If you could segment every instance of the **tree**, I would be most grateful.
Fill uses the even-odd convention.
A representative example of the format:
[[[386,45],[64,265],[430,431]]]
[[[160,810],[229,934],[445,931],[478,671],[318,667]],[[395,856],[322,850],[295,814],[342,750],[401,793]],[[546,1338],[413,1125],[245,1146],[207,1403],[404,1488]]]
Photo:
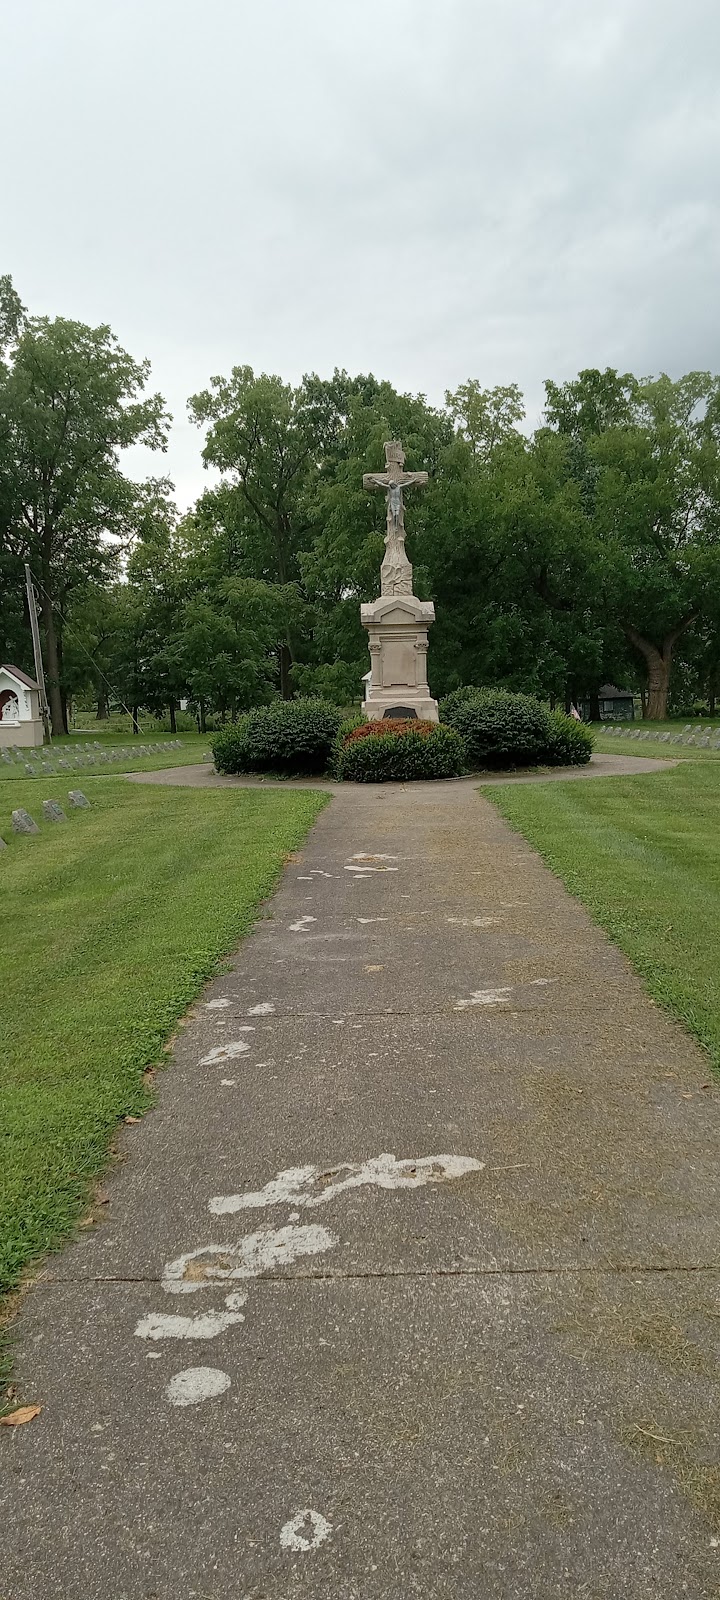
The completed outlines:
[[[90,584],[106,585],[116,571],[118,551],[134,538],[139,489],[120,469],[120,452],[135,443],[165,449],[168,419],[160,395],[144,396],[150,363],[134,361],[118,343],[108,327],[91,328],[74,321],[36,317],[24,319],[11,306],[4,323],[0,301],[0,330],[10,322],[11,353],[0,369],[0,493],[4,549],[19,562],[28,561],[40,588],[42,622],[53,733],[61,733],[65,725],[62,686],[62,619],[71,597]]]
[[[202,459],[225,474],[224,486],[207,497],[217,518],[224,524],[245,576],[283,588],[299,579],[298,556],[306,529],[301,497],[314,468],[314,457],[317,446],[317,420],[310,415],[302,386],[296,390],[276,376],[256,375],[249,366],[233,368],[230,379],[212,378],[210,388],[190,398],[190,414],[199,425],[210,424]],[[279,642],[280,690],[285,699],[292,694],[291,669],[296,650],[293,632],[287,625]]]
[[[459,436],[469,444],[474,456],[488,460],[497,446],[520,438],[517,425],[525,415],[524,401],[519,385],[499,386],[492,389],[483,389],[478,380],[470,379],[455,391],[446,391],[445,403]]]
[[[678,641],[695,622],[716,612],[720,567],[720,381],[707,373],[694,372],[675,382],[666,376],[641,382],[610,370],[582,372],[574,382],[560,387],[548,383],[548,423],[569,441],[569,468],[581,491],[584,512],[595,543],[603,600],[628,642],[644,662],[647,676],[647,717],[660,720],[666,716],[673,654]]]

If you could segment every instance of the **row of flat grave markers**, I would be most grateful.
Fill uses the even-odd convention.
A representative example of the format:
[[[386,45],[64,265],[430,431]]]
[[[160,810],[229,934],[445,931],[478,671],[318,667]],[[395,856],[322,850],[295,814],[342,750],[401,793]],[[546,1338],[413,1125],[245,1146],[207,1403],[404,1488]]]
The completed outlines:
[[[51,776],[59,773],[97,766],[122,762],[183,748],[181,739],[145,745],[104,749],[97,741],[78,746],[59,747],[67,753],[61,756],[55,754],[51,747],[25,748],[14,746],[0,750],[0,758],[5,764],[22,765],[27,776]]]
[[[650,740],[656,742],[720,750],[720,727],[712,726],[694,728],[692,724],[685,725],[681,733],[676,734],[637,730],[605,723],[602,733],[641,741]]]
[[[31,814],[23,807],[12,810],[12,831],[17,834],[28,835],[36,835],[40,833],[40,829]],[[64,822],[68,819],[62,807],[55,799],[49,799],[42,802],[43,820],[52,823]],[[67,796],[73,809],[89,809],[90,803],[81,790],[69,790]],[[7,848],[6,841],[0,837],[0,851]]]

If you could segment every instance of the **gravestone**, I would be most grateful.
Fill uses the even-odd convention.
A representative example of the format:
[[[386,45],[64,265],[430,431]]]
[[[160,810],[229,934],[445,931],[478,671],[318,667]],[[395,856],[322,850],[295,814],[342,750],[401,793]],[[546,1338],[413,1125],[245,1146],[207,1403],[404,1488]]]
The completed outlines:
[[[59,803],[51,799],[43,800],[42,810],[44,820],[52,822],[61,822],[66,820],[66,815]]]
[[[386,495],[385,555],[381,567],[381,594],[378,600],[361,606],[361,623],[368,630],[371,668],[364,678],[365,687],[364,714],[371,720],[401,713],[433,721],[439,721],[437,701],[431,698],[427,678],[428,628],[435,619],[434,603],[419,600],[413,593],[413,571],[405,550],[404,505],[403,490],[428,483],[428,473],[407,473],[403,470],[405,457],[399,440],[385,443],[386,472],[363,475],[363,488],[381,489]]]
[[[90,803],[80,790],[72,790],[68,792],[68,797],[73,807],[78,808],[89,808]]]
[[[0,850],[7,849],[8,847],[6,841],[0,836]]]
[[[22,834],[36,834],[40,832],[39,828],[29,813],[23,808],[18,808],[12,811],[12,828],[15,833]]]

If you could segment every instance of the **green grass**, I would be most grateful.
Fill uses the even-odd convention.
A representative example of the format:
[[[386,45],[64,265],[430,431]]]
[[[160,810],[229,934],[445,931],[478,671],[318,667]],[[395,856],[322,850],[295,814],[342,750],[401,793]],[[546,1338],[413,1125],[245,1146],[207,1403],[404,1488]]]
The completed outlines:
[[[673,770],[644,776],[488,788],[485,793],[506,819],[531,843],[636,966],[652,995],[689,1028],[720,1068],[720,769],[712,752],[683,750],[681,764]],[[650,754],[649,743],[640,746],[641,754]]]
[[[648,739],[636,739],[607,733],[608,724],[593,724],[592,729],[596,750],[602,753],[609,753],[699,761],[716,761],[720,759],[720,752],[696,747],[661,742],[661,735],[667,733],[674,737],[681,734],[689,719],[652,723],[639,720],[621,725],[634,732],[649,733],[653,736]],[[703,718],[702,728],[712,727],[715,734],[718,730],[718,724]],[[693,719],[691,726],[696,731],[700,725],[697,719]]]
[[[0,969],[2,973],[4,1039],[0,1062],[0,1290],[15,1285],[24,1266],[66,1238],[87,1203],[91,1184],[104,1167],[113,1130],[124,1115],[140,1115],[149,1103],[142,1070],[159,1060],[174,1025],[219,963],[251,926],[259,903],[272,889],[285,855],[299,845],[327,798],[313,791],[201,790],[140,786],[104,776],[86,784],[92,809],[69,812],[67,823],[42,824],[37,782],[19,781],[0,800],[0,832],[9,842],[0,855]],[[10,809],[22,805],[35,812],[42,833],[24,837],[9,832]],[[47,779],[41,796],[64,800],[68,781]]]

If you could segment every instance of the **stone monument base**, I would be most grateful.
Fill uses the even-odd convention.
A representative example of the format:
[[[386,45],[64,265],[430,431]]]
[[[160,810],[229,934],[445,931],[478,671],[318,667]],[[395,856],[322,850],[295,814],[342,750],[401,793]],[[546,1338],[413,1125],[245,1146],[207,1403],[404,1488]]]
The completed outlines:
[[[368,629],[371,670],[365,677],[364,715],[371,721],[389,716],[415,716],[420,719],[437,722],[439,718],[437,702],[430,696],[427,673],[428,628],[435,618],[433,602],[423,602],[411,594],[385,596],[361,607],[361,622]]]

